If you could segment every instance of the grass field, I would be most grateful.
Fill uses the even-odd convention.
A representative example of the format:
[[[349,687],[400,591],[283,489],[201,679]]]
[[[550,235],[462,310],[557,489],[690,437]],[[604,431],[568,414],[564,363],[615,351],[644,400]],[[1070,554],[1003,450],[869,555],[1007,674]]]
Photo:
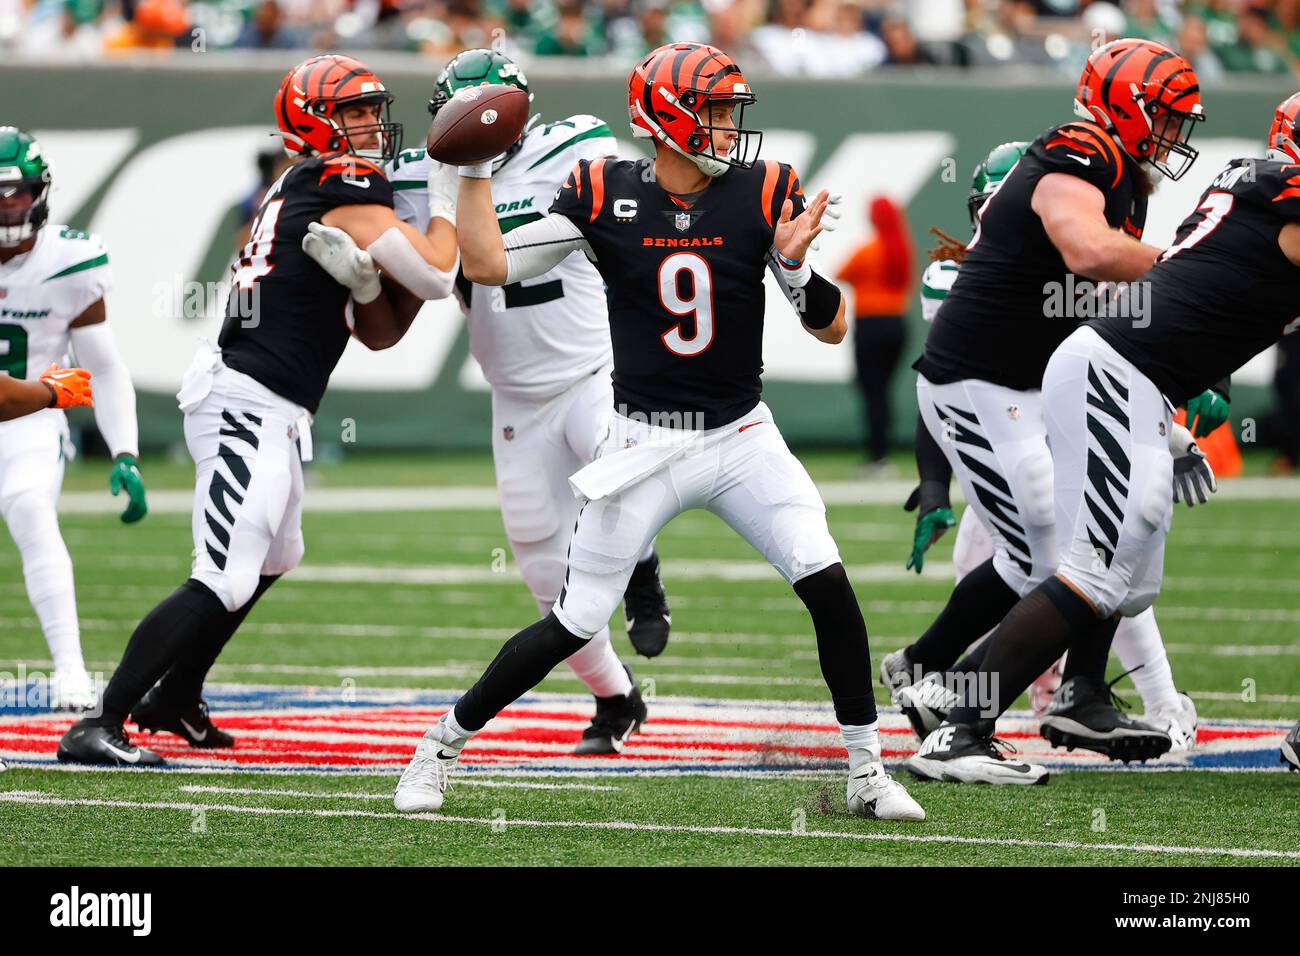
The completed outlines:
[[[650,725],[624,758],[566,759],[588,706],[567,669],[559,669],[512,715],[482,761],[469,761],[441,816],[396,817],[389,801],[396,775],[424,725],[475,678],[503,641],[537,613],[512,567],[500,568],[504,537],[490,494],[490,463],[476,455],[439,460],[383,459],[322,466],[309,479],[322,508],[307,507],[307,560],[257,607],[214,671],[214,708],[241,736],[240,761],[206,760],[155,737],[176,770],[68,772],[50,763],[63,719],[30,714],[0,715],[0,751],[12,764],[0,783],[0,864],[354,864],[457,863],[822,864],[1283,864],[1300,862],[1293,817],[1300,780],[1272,769],[1283,728],[1300,714],[1300,538],[1295,532],[1300,492],[1292,482],[1231,484],[1211,506],[1177,513],[1159,616],[1178,683],[1194,697],[1206,727],[1247,728],[1257,742],[1253,755],[1209,747],[1205,760],[1163,765],[1169,772],[1113,771],[1086,760],[1042,788],[977,788],[908,784],[930,815],[924,824],[889,825],[848,817],[808,616],[785,584],[716,519],[698,511],[675,520],[658,541],[677,630],[662,658],[634,661],[619,623],[615,643],[653,694]],[[109,675],[137,619],[186,577],[189,567],[188,470],[181,464],[145,463],[156,507],[143,524],[127,528],[116,520],[98,463],[71,470],[62,525],[76,567],[83,640],[90,669]],[[830,520],[864,609],[875,656],[911,641],[941,608],[951,586],[950,539],[938,544],[922,577],[903,572],[912,519],[897,506],[906,486],[849,484],[855,468],[847,457],[815,454],[808,459],[830,502]],[[0,535],[0,671],[42,671],[50,662],[24,591],[18,554]],[[887,760],[916,746],[897,715],[885,712]],[[1029,732],[1015,735],[1021,748],[1046,747]]]

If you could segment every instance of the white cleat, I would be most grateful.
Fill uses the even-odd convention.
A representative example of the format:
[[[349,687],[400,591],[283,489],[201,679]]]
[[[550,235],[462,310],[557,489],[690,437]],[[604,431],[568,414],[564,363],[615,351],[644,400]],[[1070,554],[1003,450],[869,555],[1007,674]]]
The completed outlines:
[[[98,690],[95,683],[87,672],[83,670],[56,670],[49,682],[50,707],[54,710],[80,712],[92,712],[97,710],[99,705]]]
[[[1170,753],[1187,753],[1195,748],[1197,737],[1198,716],[1194,703],[1187,694],[1179,693],[1173,700],[1148,710],[1143,716],[1143,721],[1167,730],[1171,741]]]
[[[855,815],[890,821],[921,821],[926,819],[926,812],[908,793],[906,789],[889,775],[879,761],[872,760],[862,765],[849,775],[847,787],[847,803],[849,812]]]
[[[394,807],[403,813],[435,812],[442,807],[449,783],[448,770],[459,756],[460,747],[455,745],[453,735],[446,730],[446,725],[439,720],[422,738],[410,762],[401,775],[394,797]]]
[[[993,738],[993,720],[983,720],[974,725],[944,724],[926,737],[917,753],[906,762],[905,769],[920,779],[949,782],[1018,785],[1046,784],[1050,776],[1046,768],[1005,757],[998,746],[1010,746]]]
[[[958,694],[946,684],[943,673],[933,672],[913,684],[902,688],[895,693],[894,700],[908,720],[918,738],[922,740],[946,720],[948,715],[959,703]]]
[[[884,655],[880,667],[880,678],[882,685],[888,689],[895,698],[900,689],[913,683],[912,667],[908,662],[904,648]]]
[[[3,772],[7,770],[7,766],[3,759],[0,759],[0,772]]]

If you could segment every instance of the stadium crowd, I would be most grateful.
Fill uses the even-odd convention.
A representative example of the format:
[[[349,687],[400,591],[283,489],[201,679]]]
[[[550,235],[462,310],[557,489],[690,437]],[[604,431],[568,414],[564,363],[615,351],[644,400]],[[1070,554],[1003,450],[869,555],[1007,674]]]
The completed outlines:
[[[1300,74],[1300,0],[0,0],[0,54],[35,60],[84,60],[149,52],[156,54],[200,53],[223,50],[397,50],[444,57],[469,47],[493,45],[519,57],[609,58],[623,65],[671,38],[705,40],[724,47],[745,62],[761,61],[777,72],[809,76],[855,76],[874,69],[927,64],[985,67],[1029,63],[1076,73],[1095,37],[1125,35],[1170,43],[1191,59],[1202,81],[1211,83],[1229,73]]]

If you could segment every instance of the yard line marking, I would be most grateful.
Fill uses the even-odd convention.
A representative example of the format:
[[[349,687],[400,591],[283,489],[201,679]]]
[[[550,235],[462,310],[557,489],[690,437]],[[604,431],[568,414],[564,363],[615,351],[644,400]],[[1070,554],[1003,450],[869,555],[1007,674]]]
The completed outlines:
[[[177,789],[181,792],[199,794],[258,795],[338,799],[377,800],[392,800],[393,792],[375,793],[343,792],[334,793],[279,789],[238,788],[202,785],[181,785]],[[581,784],[555,784],[466,779],[458,776],[456,784],[489,788],[521,789],[551,791],[568,790],[598,792],[618,792],[624,788],[616,786]]]
[[[209,804],[178,801],[136,801],[56,797],[36,790],[0,791],[0,802],[24,805],[97,807],[127,809],[217,812],[266,816],[369,819],[484,826],[644,832],[696,835],[747,836],[800,840],[811,839],[1004,847],[1008,846],[1075,851],[1117,852],[1198,856],[1225,856],[1239,858],[1300,859],[1300,851],[1222,847],[1165,846],[1153,844],[1082,843],[1073,841],[1048,841],[1013,838],[986,838],[936,834],[874,833],[719,826],[701,826],[611,821],[544,820],[470,817],[426,813],[410,814],[349,809],[278,808],[232,804]]]

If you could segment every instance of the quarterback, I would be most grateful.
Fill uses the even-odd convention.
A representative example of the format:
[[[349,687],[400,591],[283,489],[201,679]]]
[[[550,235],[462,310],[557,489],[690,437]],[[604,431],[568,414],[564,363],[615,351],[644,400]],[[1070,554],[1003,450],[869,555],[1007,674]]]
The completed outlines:
[[[247,243],[234,267],[231,293],[217,348],[203,344],[186,374],[178,395],[188,448],[197,468],[192,527],[195,559],[191,577],[140,622],[103,696],[102,714],[79,722],[64,735],[57,752],[60,760],[96,764],[158,765],[163,760],[150,750],[132,745],[123,727],[128,713],[142,729],[172,731],[195,747],[230,747],[234,740],[214,725],[200,696],[205,673],[254,604],[278,578],[298,565],[304,550],[301,523],[304,461],[311,459],[311,421],[351,334],[374,350],[400,341],[423,300],[444,297],[450,292],[456,239],[448,226],[435,242],[395,217],[391,187],[381,168],[400,150],[401,126],[386,119],[392,97],[369,67],[350,57],[330,53],[305,60],[284,77],[273,104],[287,153],[298,158],[266,192]],[[385,272],[360,291],[339,285],[305,250],[323,241],[322,230],[342,230]]]
[[[849,811],[891,820],[920,820],[925,812],[882,767],[865,623],[827,523],[823,501],[805,469],[787,448],[761,392],[764,269],[775,275],[811,335],[835,345],[847,332],[842,295],[805,258],[831,202],[823,191],[806,207],[796,174],[785,163],[756,161],[762,133],[744,127],[744,110],[756,100],[737,63],[714,46],[673,42],[646,55],[629,76],[628,110],[634,135],[654,141],[654,160],[580,159],[544,217],[501,236],[492,202],[490,163],[461,167],[458,211],[463,268],[468,278],[484,285],[506,285],[544,274],[575,253],[591,261],[607,285],[615,413],[597,459],[570,479],[581,503],[562,591],[547,616],[510,639],[476,684],[424,736],[397,786],[394,806],[407,813],[442,807],[450,765],[477,731],[605,627],[646,547],[664,525],[688,508],[715,513],[769,560],[811,611],[821,665],[849,755]]]
[[[46,367],[63,361],[71,348],[80,364],[95,376],[95,422],[113,456],[109,487],[115,496],[125,490],[129,501],[120,518],[127,523],[137,522],[147,514],[145,491],[137,459],[138,443],[134,389],[106,320],[104,297],[112,285],[107,248],[99,237],[47,222],[52,173],[38,141],[16,127],[0,127],[0,373],[12,379],[37,381]],[[56,507],[66,461],[73,452],[63,403],[55,402],[43,387],[31,390],[48,407],[0,425],[0,513],[21,553],[26,588],[52,657],[51,704],[64,709],[89,710],[96,705],[96,689],[87,673],[82,654],[71,559],[59,529]]]
[[[583,257],[570,256],[542,275],[496,288],[459,279],[456,290],[469,322],[471,352],[481,366],[492,390],[492,447],[503,521],[519,570],[543,614],[555,603],[563,585],[569,540],[578,515],[578,505],[567,478],[594,458],[613,407],[610,380],[611,349],[604,284],[595,267]],[[534,114],[517,143],[492,162],[492,194],[502,234],[540,219],[578,160],[612,159],[617,147],[608,126],[595,116],[577,115],[547,124]],[[578,744],[578,753],[615,753],[647,717],[642,697],[611,645],[607,625],[566,662],[596,697],[596,716]],[[422,148],[399,154],[389,168],[397,215],[420,229],[437,217],[455,224],[457,169],[437,163]],[[658,559],[650,543],[634,569],[624,598],[629,635],[635,647],[647,656],[657,655],[666,644],[671,620],[658,573]],[[525,73],[502,53],[480,48],[458,54],[439,75],[430,109],[433,114],[460,88],[485,83],[509,84],[529,92]]]

